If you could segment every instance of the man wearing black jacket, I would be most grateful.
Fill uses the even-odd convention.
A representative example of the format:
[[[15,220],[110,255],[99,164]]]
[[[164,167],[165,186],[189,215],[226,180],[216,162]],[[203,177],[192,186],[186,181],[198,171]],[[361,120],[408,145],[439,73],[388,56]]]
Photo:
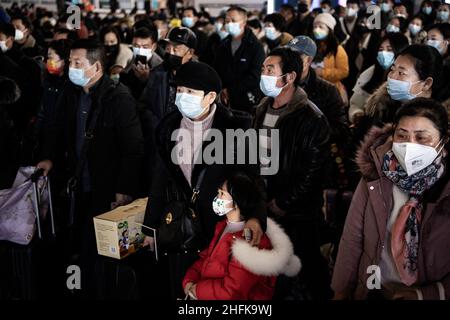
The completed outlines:
[[[71,49],[69,78],[72,83],[68,85],[63,93],[61,113],[55,126],[45,129],[44,144],[41,158],[46,161],[37,164],[48,172],[52,167],[50,161],[55,159],[57,155],[65,155],[65,164],[69,178],[73,176],[76,163],[81,156],[81,150],[85,140],[85,134],[95,109],[102,108],[97,118],[92,140],[87,151],[87,155],[80,181],[81,192],[90,193],[92,198],[91,207],[94,215],[110,210],[112,204],[119,205],[129,201],[138,192],[139,170],[143,149],[143,142],[141,129],[137,115],[136,105],[127,88],[120,84],[116,86],[104,73],[103,66],[103,50],[96,41],[84,39],[76,41]],[[77,71],[81,76],[77,76]]]
[[[329,144],[330,128],[325,116],[308,98],[304,90],[299,87],[300,77],[302,73],[302,64],[298,58],[298,54],[289,48],[277,48],[272,51],[263,63],[261,78],[261,89],[266,96],[257,107],[254,128],[258,129],[268,129],[259,131],[259,146],[268,148],[272,152],[277,145],[279,150],[278,171],[274,174],[266,176],[266,180],[268,192],[268,211],[284,226],[294,245],[294,251],[301,259],[303,266],[300,276],[306,284],[308,292],[315,299],[326,299],[330,298],[329,283],[329,276],[327,264],[321,255],[318,239],[318,227],[322,217],[324,167],[329,160]],[[262,174],[267,164],[267,160],[260,157]],[[274,135],[278,131],[278,138]]]
[[[247,26],[247,18],[246,11],[239,7],[231,7],[227,12],[225,21],[227,31],[231,36],[227,37],[221,44],[217,52],[216,58],[213,64],[220,76],[223,84],[223,89],[221,93],[222,102],[234,109],[251,112],[252,107],[258,103],[261,96],[258,86],[261,66],[264,59],[264,53],[262,45]]]
[[[300,36],[293,39],[287,46],[299,53],[299,58],[303,66],[303,71],[301,77],[300,86],[307,94],[309,99],[320,109],[327,119],[330,126],[330,152],[335,160],[329,165],[326,185],[327,188],[347,188],[354,174],[345,169],[351,167],[350,157],[345,156],[350,152],[349,148],[350,138],[351,137],[347,119],[346,108],[337,88],[329,82],[318,77],[311,66],[317,51],[316,43],[310,38],[306,36]]]
[[[143,27],[135,31],[133,35],[132,45],[133,47],[133,60],[131,63],[130,67],[120,73],[120,82],[127,86],[135,99],[139,99],[146,85],[152,71],[157,67],[162,64],[162,58],[156,53],[158,36],[156,29],[150,29]],[[140,61],[137,59],[145,59],[145,61]]]
[[[347,138],[348,132],[348,125],[345,106],[337,88],[331,83],[316,76],[314,70],[310,67],[316,55],[317,49],[315,42],[310,38],[306,36],[298,36],[289,42],[287,46],[299,53],[299,57],[303,66],[303,70],[300,76],[300,85],[307,94],[309,99],[319,108],[326,117],[329,123],[331,132],[330,141],[340,141]]]
[[[197,38],[196,57],[202,58],[205,53],[206,47],[208,40],[208,36],[199,26],[198,11],[193,7],[187,7],[183,9],[182,18],[182,25],[187,28],[189,28],[193,31]]]
[[[70,61],[69,78],[72,83],[68,84],[61,99],[60,113],[55,124],[44,128],[43,148],[41,154],[42,161],[36,166],[44,169],[47,175],[54,165],[59,174],[65,174],[66,181],[74,176],[78,179],[75,212],[75,239],[73,243],[75,247],[75,254],[81,253],[81,261],[84,274],[82,288],[90,293],[94,284],[93,273],[93,260],[96,254],[93,222],[92,217],[129,202],[138,194],[141,170],[143,149],[143,139],[135,102],[127,88],[121,84],[117,85],[104,74],[104,51],[98,41],[83,39],[74,43],[70,53]],[[76,172],[82,160],[81,172]],[[94,127],[92,121],[98,114]],[[92,135],[88,132],[93,125]],[[87,149],[83,146],[89,141]]]

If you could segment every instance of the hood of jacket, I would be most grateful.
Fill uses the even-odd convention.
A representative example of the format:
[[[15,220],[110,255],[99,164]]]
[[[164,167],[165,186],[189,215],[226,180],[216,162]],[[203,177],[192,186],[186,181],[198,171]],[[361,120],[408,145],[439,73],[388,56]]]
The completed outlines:
[[[371,181],[375,180],[381,177],[381,172],[383,157],[392,147],[392,141],[393,127],[390,123],[381,128],[375,126],[372,127],[359,148],[356,155],[356,163],[362,175],[366,180]]]
[[[246,269],[257,275],[270,276],[276,276],[282,274],[292,277],[298,274],[301,269],[301,261],[294,253],[293,245],[289,238],[282,228],[276,223],[268,217],[266,235],[271,240],[272,249],[268,250],[251,246],[248,242],[242,239],[236,239],[232,246],[232,251],[233,257],[237,259]]]
[[[365,106],[366,114],[372,116],[382,113],[386,113],[388,109],[391,105],[395,104],[395,101],[391,99],[388,93],[387,88],[387,83],[384,83],[377,89],[372,94],[367,101]]]

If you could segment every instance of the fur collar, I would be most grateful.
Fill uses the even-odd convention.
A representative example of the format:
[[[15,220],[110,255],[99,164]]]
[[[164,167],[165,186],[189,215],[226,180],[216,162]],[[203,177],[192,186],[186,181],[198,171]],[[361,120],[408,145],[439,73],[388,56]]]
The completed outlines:
[[[387,83],[383,83],[378,89],[377,88],[367,101],[365,106],[366,114],[370,116],[380,116],[388,113],[391,107],[396,107],[399,103],[390,97],[387,91]]]
[[[362,175],[366,180],[371,181],[378,179],[381,175],[381,165],[384,154],[391,148],[392,144],[391,138],[393,131],[393,126],[390,124],[386,124],[383,128],[373,127],[366,136],[359,149],[356,156],[356,162]]]
[[[298,274],[301,268],[301,263],[299,258],[294,254],[293,245],[289,238],[282,228],[271,219],[267,218],[267,229],[266,234],[270,240],[272,245],[272,250],[265,250],[253,247],[243,239],[236,239],[232,246],[232,254],[243,266],[254,274],[266,276],[276,276],[282,274],[293,277]]]

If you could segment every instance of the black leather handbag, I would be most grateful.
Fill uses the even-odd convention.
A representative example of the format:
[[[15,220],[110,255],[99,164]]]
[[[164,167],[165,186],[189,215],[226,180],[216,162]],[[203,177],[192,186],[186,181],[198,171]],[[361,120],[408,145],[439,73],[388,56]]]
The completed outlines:
[[[201,221],[195,204],[206,169],[203,169],[200,175],[196,185],[193,191],[191,199],[187,200],[184,196],[175,191],[175,197],[174,193],[168,192],[169,201],[165,209],[157,231],[157,244],[160,252],[165,252],[180,253],[197,251],[203,248],[206,244],[206,240],[202,232]]]

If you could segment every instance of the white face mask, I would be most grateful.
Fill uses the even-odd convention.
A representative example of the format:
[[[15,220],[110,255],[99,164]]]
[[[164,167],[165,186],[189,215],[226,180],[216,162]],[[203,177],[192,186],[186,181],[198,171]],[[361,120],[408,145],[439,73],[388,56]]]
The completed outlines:
[[[6,52],[8,49],[7,44],[6,46],[6,41],[0,41],[0,48],[2,52]]]
[[[347,16],[350,17],[356,17],[358,13],[358,10],[357,10],[353,8],[348,8],[347,11]]]
[[[145,56],[147,58],[147,62],[151,59],[152,55],[152,49],[147,49],[143,48],[133,47],[133,53],[135,58],[138,55]]]
[[[283,75],[278,77],[276,76],[271,76],[261,75],[260,84],[260,88],[261,90],[266,96],[275,98],[279,95],[285,86],[281,87],[277,87],[276,84],[278,79],[282,77],[283,77]]]
[[[233,200],[221,199],[217,197],[216,196],[212,203],[213,207],[213,211],[219,216],[223,216],[225,215],[234,209],[233,207],[229,208],[227,208],[228,205],[233,203]]]
[[[422,170],[432,164],[442,150],[443,146],[439,152],[434,148],[432,147],[414,143],[397,143],[393,142],[392,150],[397,159],[400,164],[406,171],[408,176],[410,176]]]
[[[195,119],[199,117],[204,111],[201,105],[202,97],[196,96],[191,94],[183,93],[176,93],[176,99],[175,103],[178,109],[183,116],[191,119]]]
[[[18,41],[19,41],[23,40],[24,36],[24,34],[21,30],[17,29],[15,31],[15,39],[13,40]]]

